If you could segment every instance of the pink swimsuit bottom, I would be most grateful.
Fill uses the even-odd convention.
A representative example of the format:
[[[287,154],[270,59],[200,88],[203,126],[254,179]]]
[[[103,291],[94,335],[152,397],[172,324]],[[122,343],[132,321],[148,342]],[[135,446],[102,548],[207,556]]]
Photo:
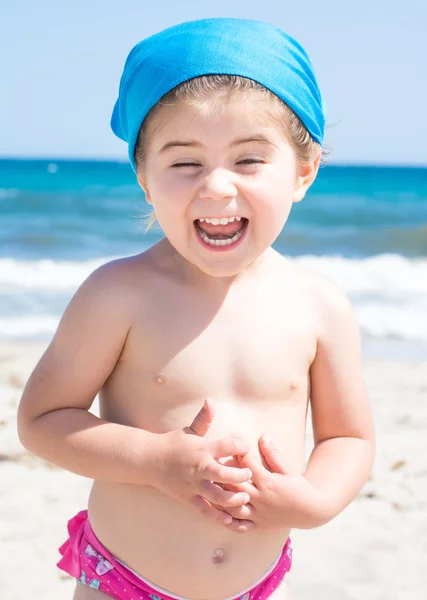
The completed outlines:
[[[99,590],[117,600],[183,600],[180,596],[172,594],[147,581],[110,554],[97,538],[92,529],[88,519],[87,510],[80,512],[68,522],[68,528],[69,538],[59,549],[62,556],[57,566],[82,583],[92,588]],[[266,600],[279,585],[291,567],[292,551],[289,538],[280,556],[268,570],[261,581],[256,582],[252,588],[244,590],[236,596],[227,600]]]

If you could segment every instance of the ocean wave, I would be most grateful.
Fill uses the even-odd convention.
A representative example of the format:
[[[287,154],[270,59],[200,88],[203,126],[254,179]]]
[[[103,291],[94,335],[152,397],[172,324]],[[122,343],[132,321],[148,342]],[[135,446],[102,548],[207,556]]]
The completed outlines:
[[[427,341],[427,259],[410,259],[397,255],[385,254],[362,259],[350,259],[337,256],[305,256],[294,259],[298,263],[318,271],[337,283],[349,296],[356,310],[362,333],[375,338],[389,338],[400,340]],[[12,259],[0,259],[0,266],[0,309],[0,338],[30,338],[40,336],[49,337],[54,333],[66,303],[77,288],[91,272],[112,258],[100,258],[95,260],[75,262],[45,260],[35,261],[20,261]],[[13,314],[7,309],[13,305]],[[41,314],[43,305],[46,314]]]
[[[295,259],[298,263],[311,268],[329,277],[342,287],[348,293],[372,292],[384,295],[409,294],[414,293],[425,294],[427,290],[427,259],[421,258],[408,258],[395,254],[383,254],[361,259],[344,258],[339,256],[305,256]]]
[[[0,259],[0,291],[8,290],[36,291],[75,290],[90,273],[109,260],[112,260],[112,258],[102,258],[85,261],[63,261],[45,260],[31,261],[11,259]]]
[[[39,338],[44,340],[50,338],[55,332],[59,322],[59,316],[49,315],[33,315],[35,316],[3,317],[0,318],[0,339],[30,339]]]
[[[412,259],[394,254],[384,254],[367,258],[354,259],[337,256],[303,256],[293,259],[295,262],[313,269],[336,281],[347,293],[374,292],[382,295],[395,294],[427,293],[427,259]],[[0,259],[0,289],[12,288],[26,290],[75,290],[91,272],[103,264],[118,257],[103,257],[97,259],[81,261],[63,261],[45,260],[31,261],[8,258]]]

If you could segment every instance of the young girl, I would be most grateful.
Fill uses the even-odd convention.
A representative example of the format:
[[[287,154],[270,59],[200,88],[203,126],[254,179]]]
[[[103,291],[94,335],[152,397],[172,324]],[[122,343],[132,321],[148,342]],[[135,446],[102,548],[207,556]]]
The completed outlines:
[[[130,161],[166,238],[146,252],[106,264],[87,278],[68,306],[52,342],[35,369],[24,392],[19,411],[19,432],[22,443],[32,452],[72,472],[95,479],[87,508],[68,522],[69,538],[61,548],[59,567],[77,579],[75,600],[184,598],[204,600],[281,598],[284,594],[279,585],[291,565],[290,529],[318,527],[333,518],[355,497],[370,473],[373,459],[373,424],[362,378],[359,333],[353,311],[344,294],[329,281],[274,252],[271,246],[286,222],[293,203],[301,200],[317,175],[325,122],[322,100],[307,54],[293,39],[269,24],[237,19],[210,19],[178,25],[144,40],[134,48],[127,59],[112,120],[113,132],[128,142]],[[315,446],[304,469],[304,441],[308,401],[311,405]],[[98,391],[100,395],[100,419],[88,411]]]

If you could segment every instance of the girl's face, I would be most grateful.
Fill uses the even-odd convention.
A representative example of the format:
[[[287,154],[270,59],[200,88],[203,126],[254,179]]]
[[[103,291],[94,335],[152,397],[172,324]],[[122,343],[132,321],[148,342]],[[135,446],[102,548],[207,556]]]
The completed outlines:
[[[316,174],[318,165],[313,164],[302,169],[298,167],[295,153],[282,130],[273,124],[267,113],[255,101],[239,98],[226,101],[221,111],[213,116],[195,107],[180,105],[160,109],[149,125],[144,167],[138,179],[146,194],[147,201],[153,205],[156,216],[169,242],[184,258],[206,274],[217,277],[226,277],[235,275],[251,265],[276,239],[288,218],[293,202],[301,200]]]

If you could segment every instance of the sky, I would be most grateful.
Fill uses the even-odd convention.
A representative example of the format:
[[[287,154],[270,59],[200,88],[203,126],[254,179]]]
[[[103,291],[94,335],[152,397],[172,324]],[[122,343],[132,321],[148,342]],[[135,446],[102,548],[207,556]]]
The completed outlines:
[[[109,124],[125,59],[132,46],[145,37],[179,22],[207,17],[242,17],[266,21],[276,25],[297,39],[309,54],[328,107],[328,122],[325,143],[332,150],[330,164],[356,164],[427,165],[427,38],[425,30],[427,19],[427,3],[423,0],[360,0],[356,2],[341,0],[306,0],[290,2],[283,0],[198,0],[164,0],[148,2],[144,0],[76,0],[69,2],[54,0],[0,0],[0,157],[87,158],[126,159],[126,144],[113,136]]]

